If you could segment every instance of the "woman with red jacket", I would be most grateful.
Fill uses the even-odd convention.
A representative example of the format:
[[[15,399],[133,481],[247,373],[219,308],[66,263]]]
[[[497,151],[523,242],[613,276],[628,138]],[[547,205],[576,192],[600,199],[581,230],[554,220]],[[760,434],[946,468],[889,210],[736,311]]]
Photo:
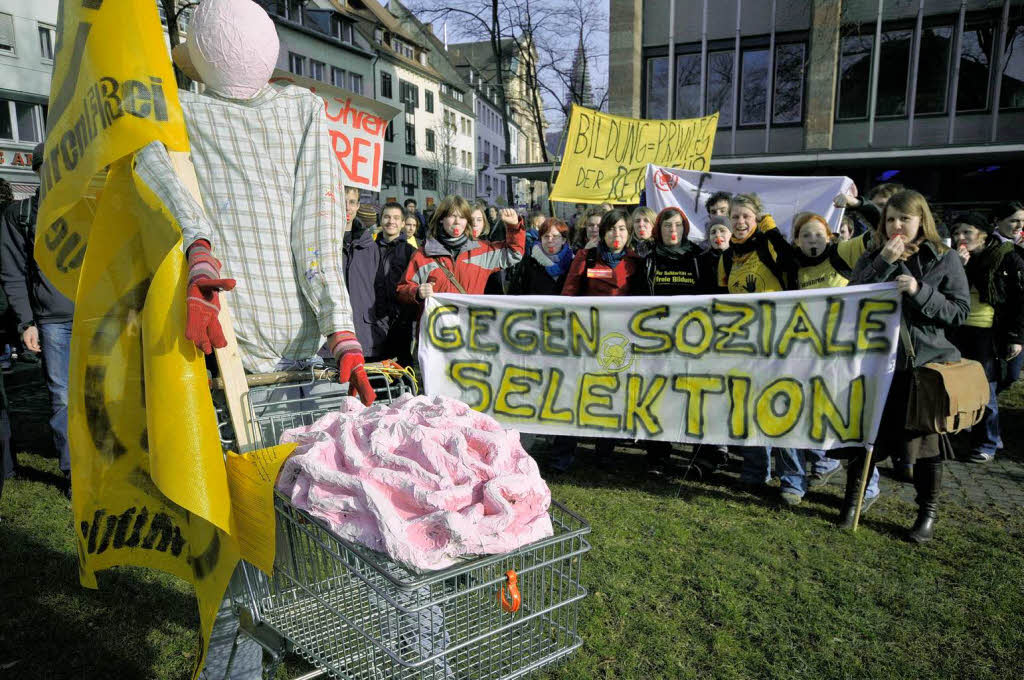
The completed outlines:
[[[648,294],[644,262],[628,245],[630,236],[627,224],[627,214],[621,210],[612,210],[604,215],[599,226],[599,241],[597,247],[580,249],[571,264],[562,292],[564,296],[611,296]]]
[[[630,237],[627,212],[620,210],[611,210],[602,217],[599,227],[599,239],[596,247],[582,249],[575,255],[562,290],[562,295],[577,296],[615,296],[648,294],[645,262],[628,246]],[[618,440],[604,437],[595,439],[595,454],[599,463],[607,463]],[[572,460],[572,451],[558,450],[563,461],[568,453],[568,462]]]
[[[398,300],[406,304],[418,304],[435,293],[454,293],[483,294],[489,275],[496,271],[510,267],[521,261],[525,248],[525,228],[514,209],[501,209],[500,217],[506,228],[506,240],[501,242],[476,241],[468,229],[468,221],[473,209],[462,196],[450,195],[441,202],[431,220],[426,241],[411,257],[403,279],[397,288]]]

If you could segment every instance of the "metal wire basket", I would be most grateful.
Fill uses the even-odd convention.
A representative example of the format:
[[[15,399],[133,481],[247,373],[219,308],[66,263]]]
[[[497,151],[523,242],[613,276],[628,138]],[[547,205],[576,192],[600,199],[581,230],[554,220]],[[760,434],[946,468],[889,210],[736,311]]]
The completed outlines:
[[[277,557],[271,577],[248,564],[242,564],[242,585],[231,593],[242,614],[243,627],[278,658],[288,648],[333,676],[346,679],[489,680],[520,677],[561,660],[582,645],[577,630],[579,603],[588,594],[581,582],[582,557],[591,547],[584,537],[591,529],[583,519],[554,501],[549,511],[555,535],[506,554],[469,559],[445,570],[418,575],[381,554],[337,537],[326,524],[293,506],[288,499],[276,493]],[[321,381],[310,379],[304,385],[250,387],[249,404],[259,446],[275,445],[285,429],[309,424],[338,405],[346,393]],[[391,401],[417,388],[410,375],[368,373],[380,400]],[[503,607],[502,594],[510,592],[509,577],[517,581],[521,605],[513,613]],[[231,446],[231,430],[219,408],[224,445]]]

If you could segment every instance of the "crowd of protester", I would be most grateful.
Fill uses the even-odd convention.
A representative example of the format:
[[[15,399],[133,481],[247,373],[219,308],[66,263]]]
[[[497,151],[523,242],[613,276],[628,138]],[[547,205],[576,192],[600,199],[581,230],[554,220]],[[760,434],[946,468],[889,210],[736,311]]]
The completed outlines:
[[[367,361],[394,359],[405,366],[415,364],[416,325],[424,300],[436,293],[598,296],[663,296],[771,292],[894,281],[904,296],[904,322],[913,352],[900,344],[896,369],[871,465],[864,467],[864,449],[804,450],[743,446],[701,446],[686,462],[687,469],[704,475],[727,464],[733,455],[740,461],[740,484],[752,490],[764,489],[772,476],[772,462],[776,459],[782,502],[798,505],[809,488],[826,483],[849,460],[840,525],[851,525],[864,468],[870,475],[863,498],[864,511],[879,497],[877,462],[890,457],[897,474],[915,485],[920,509],[910,537],[921,542],[931,538],[944,460],[953,455],[948,437],[907,430],[905,408],[912,368],[934,361],[954,361],[962,356],[982,363],[990,384],[990,402],[981,422],[960,436],[969,462],[990,462],[1002,446],[996,397],[1018,378],[1024,358],[1024,202],[1011,201],[983,212],[962,212],[938,221],[922,194],[895,184],[880,184],[859,199],[855,190],[833,201],[846,212],[836,233],[821,214],[796,214],[785,238],[756,195],[715,193],[705,201],[701,243],[691,238],[693,227],[683,210],[670,207],[657,213],[645,206],[579,205],[569,223],[535,209],[526,214],[450,195],[421,213],[415,201],[388,202],[379,208],[361,203],[359,190],[346,191],[347,221],[342,235],[345,271],[357,336]],[[46,374],[53,399],[52,419],[62,472],[69,473],[66,433],[66,385],[71,306],[43,282],[30,256],[38,196],[2,209],[3,308],[11,298],[22,344],[49,359]],[[555,436],[541,462],[564,472],[575,463],[577,440]],[[660,471],[672,463],[673,446],[662,442],[644,442],[649,469]],[[4,478],[15,473],[1,381]],[[591,462],[600,464],[612,457],[617,440],[599,437]]]
[[[367,216],[382,254],[391,242],[404,243],[379,272],[375,301],[386,309],[376,319],[406,315],[401,323],[384,323],[392,335],[386,354],[411,362],[418,308],[433,293],[594,296],[728,294],[836,287],[893,280],[905,297],[904,318],[913,352],[900,345],[896,370],[862,500],[865,512],[880,494],[875,462],[891,458],[895,473],[916,486],[919,514],[909,536],[917,542],[931,539],[944,460],[953,456],[948,437],[907,430],[905,408],[911,369],[929,362],[971,358],[983,364],[990,383],[991,401],[981,422],[960,436],[968,462],[990,462],[1001,447],[996,397],[1020,375],[1024,334],[1024,203],[1006,202],[989,211],[952,214],[940,223],[922,194],[895,184],[881,184],[859,199],[855,191],[835,197],[835,205],[846,210],[836,233],[823,216],[811,213],[796,215],[786,238],[756,195],[716,193],[706,200],[702,243],[690,238],[692,226],[683,210],[669,207],[657,214],[648,207],[580,206],[569,223],[536,211],[523,215],[450,195],[425,217],[412,205],[385,204],[378,227],[376,213]],[[702,474],[720,468],[734,456],[741,460],[740,483],[751,490],[764,489],[772,476],[772,462],[776,459],[782,502],[798,505],[810,487],[821,485],[843,469],[839,459],[849,460],[840,525],[851,526],[867,453],[858,447],[832,451],[713,446],[699,448],[686,464]],[[555,470],[566,471],[574,464],[577,442],[570,437],[554,437],[541,461]],[[649,468],[659,471],[672,462],[673,446],[660,442],[644,442]],[[599,437],[591,463],[607,461],[620,441]],[[368,284],[349,280],[353,301],[366,295]],[[351,257],[383,262],[381,254],[353,249]],[[365,328],[359,338],[365,347],[380,346]]]

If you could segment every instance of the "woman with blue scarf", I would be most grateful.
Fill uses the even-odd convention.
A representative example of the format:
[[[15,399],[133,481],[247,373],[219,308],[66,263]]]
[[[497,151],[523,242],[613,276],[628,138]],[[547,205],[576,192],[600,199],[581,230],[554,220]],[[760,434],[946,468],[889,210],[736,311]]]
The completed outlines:
[[[577,296],[605,296],[644,295],[649,293],[646,279],[644,262],[629,246],[630,235],[627,225],[628,214],[621,210],[612,210],[604,215],[599,226],[599,239],[596,247],[578,250],[571,265],[562,290],[562,295]]]
[[[510,272],[511,278],[508,293],[515,295],[560,295],[574,255],[568,241],[568,226],[562,221],[556,218],[549,218],[538,228],[538,239],[522,261]]]

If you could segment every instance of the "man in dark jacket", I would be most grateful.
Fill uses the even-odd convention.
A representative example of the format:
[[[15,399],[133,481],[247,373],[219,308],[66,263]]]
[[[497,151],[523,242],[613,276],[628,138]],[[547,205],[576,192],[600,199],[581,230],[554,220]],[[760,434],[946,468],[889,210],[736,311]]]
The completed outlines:
[[[380,256],[371,231],[357,215],[366,210],[367,206],[361,206],[356,210],[348,210],[346,228],[343,239],[343,266],[346,285],[349,293],[356,336],[362,348],[366,361],[376,361],[382,352],[383,336],[376,330],[377,300],[384,295],[377,281]],[[345,192],[348,200],[354,192],[358,197],[358,189],[349,188]]]
[[[39,200],[38,189],[33,197],[10,204],[0,219],[0,279],[10,304],[15,310],[23,343],[30,351],[42,353],[47,384],[51,400],[51,425],[55,447],[59,455],[60,467],[68,483],[66,493],[70,494],[70,459],[67,435],[67,418],[68,384],[72,322],[74,310],[73,303],[53,286],[39,269],[34,259],[34,248]],[[43,162],[43,144],[39,144],[33,152],[32,168],[38,175]]]
[[[400,304],[397,298],[397,286],[402,280],[410,259],[415,250],[408,242],[402,226],[407,215],[401,206],[394,201],[384,205],[381,214],[381,231],[375,236],[380,255],[380,262],[378,272],[378,283],[383,292],[382,297],[377,300],[377,326],[385,335],[383,358],[394,358],[404,366],[410,365],[412,360],[411,353],[412,331],[414,314],[408,305]]]

